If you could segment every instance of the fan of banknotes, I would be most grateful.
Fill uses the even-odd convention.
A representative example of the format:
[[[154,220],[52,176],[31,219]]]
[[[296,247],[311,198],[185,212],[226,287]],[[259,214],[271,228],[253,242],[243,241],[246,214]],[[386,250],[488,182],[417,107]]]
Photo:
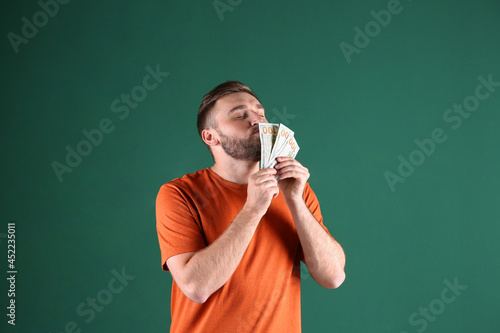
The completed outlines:
[[[295,158],[300,148],[299,147],[294,136],[294,132],[284,125],[283,124],[263,123],[259,123],[259,131],[261,143],[261,168],[272,168],[277,164],[276,157],[291,157]]]

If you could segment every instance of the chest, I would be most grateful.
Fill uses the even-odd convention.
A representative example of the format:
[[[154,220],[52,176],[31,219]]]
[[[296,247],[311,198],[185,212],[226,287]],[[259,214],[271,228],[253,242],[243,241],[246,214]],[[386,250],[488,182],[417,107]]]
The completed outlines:
[[[213,187],[204,190],[204,196],[199,198],[196,203],[200,228],[208,245],[214,242],[226,229],[242,209],[246,200],[246,191],[232,191]],[[256,230],[254,239],[272,239],[274,242],[295,247],[298,240],[293,220],[285,201],[281,193],[278,197],[273,199],[266,213],[262,218]]]

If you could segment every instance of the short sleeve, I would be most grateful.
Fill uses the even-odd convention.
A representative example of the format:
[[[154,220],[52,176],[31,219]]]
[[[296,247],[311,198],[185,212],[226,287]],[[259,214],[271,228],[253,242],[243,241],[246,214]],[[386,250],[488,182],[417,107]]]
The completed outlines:
[[[310,183],[307,183],[304,190],[304,200],[307,206],[316,219],[328,233],[328,229],[324,226],[320,207],[319,202],[315,194],[309,184]]]
[[[318,199],[310,186],[308,182],[306,184],[303,197],[306,204],[310,211],[318,222],[327,233],[331,235],[326,227],[323,223],[323,219]],[[299,257],[303,262],[304,258],[303,252],[301,246],[299,246]]]
[[[206,247],[203,235],[196,216],[195,209],[186,196],[181,190],[171,183],[166,183],[160,189],[156,199],[156,225],[161,255],[161,261],[162,269],[166,271],[168,270],[166,263],[167,259],[175,255],[190,252],[196,252]]]

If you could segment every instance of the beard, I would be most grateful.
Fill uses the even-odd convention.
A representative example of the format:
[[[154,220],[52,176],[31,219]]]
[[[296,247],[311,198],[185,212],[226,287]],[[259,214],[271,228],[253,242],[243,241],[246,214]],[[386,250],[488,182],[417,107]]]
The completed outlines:
[[[256,162],[260,161],[261,155],[261,149],[260,136],[252,135],[248,138],[232,138],[223,134],[217,129],[216,130],[220,136],[221,147],[222,147],[226,154],[238,160],[242,160],[252,162]]]

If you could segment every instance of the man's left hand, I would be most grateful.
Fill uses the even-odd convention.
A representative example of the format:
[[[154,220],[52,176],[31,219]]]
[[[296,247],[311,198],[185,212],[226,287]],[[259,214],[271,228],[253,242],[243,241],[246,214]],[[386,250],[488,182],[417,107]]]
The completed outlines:
[[[284,196],[287,203],[293,203],[303,201],[303,194],[306,183],[310,175],[308,169],[303,166],[296,160],[290,157],[278,157],[277,159],[278,163],[274,166],[277,171],[277,175],[279,182],[279,186]]]

